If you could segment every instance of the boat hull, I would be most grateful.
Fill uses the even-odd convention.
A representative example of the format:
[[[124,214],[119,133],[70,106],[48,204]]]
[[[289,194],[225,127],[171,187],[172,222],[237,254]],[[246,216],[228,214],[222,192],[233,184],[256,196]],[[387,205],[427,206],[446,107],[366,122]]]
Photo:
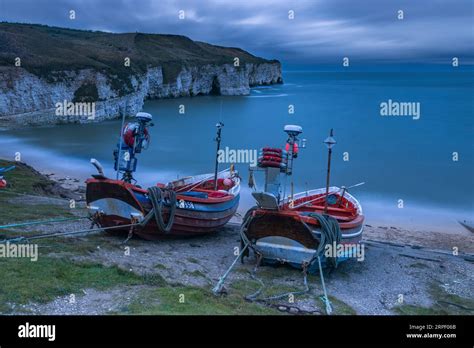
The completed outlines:
[[[203,198],[198,195],[192,195],[188,193],[176,194],[177,199],[173,225],[170,233],[164,233],[160,231],[153,216],[144,226],[133,226],[133,233],[144,239],[151,240],[160,239],[170,236],[193,236],[211,233],[216,231],[225,225],[234,215],[238,207],[240,195],[237,189],[236,194],[213,198]],[[102,227],[118,227],[113,229],[113,233],[130,233],[130,227],[120,228],[119,226],[143,221],[144,218],[153,208],[146,191],[133,185],[121,181],[108,179],[104,180],[88,179],[87,184],[86,198],[90,213],[95,217],[95,221]],[[169,208],[164,208],[163,217],[166,222],[169,217]]]
[[[254,247],[263,257],[264,262],[271,263],[288,263],[296,267],[300,268],[314,260],[315,253],[318,248],[321,237],[321,227],[318,221],[310,213],[323,213],[318,207],[312,207],[293,209],[286,206],[280,210],[274,210],[255,208],[249,212],[253,217],[249,224],[245,233],[247,238],[252,242]],[[332,246],[336,256],[337,264],[350,258],[359,258],[364,222],[364,216],[358,202],[351,196],[352,207],[346,211],[341,209],[330,209],[328,214],[337,220],[341,233],[341,240],[338,246]],[[313,262],[308,271],[312,272],[317,271],[317,263]],[[326,256],[324,252],[320,257],[323,267],[326,262]],[[312,200],[311,197],[305,199]]]

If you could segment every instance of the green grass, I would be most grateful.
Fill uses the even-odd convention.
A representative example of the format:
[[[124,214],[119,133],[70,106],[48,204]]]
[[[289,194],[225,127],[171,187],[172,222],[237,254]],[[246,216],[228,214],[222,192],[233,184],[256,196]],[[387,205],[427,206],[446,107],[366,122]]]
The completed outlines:
[[[98,233],[96,234],[88,234],[87,236],[61,237],[40,239],[34,242],[38,243],[38,244],[42,254],[47,254],[51,253],[58,254],[65,257],[68,257],[72,255],[78,255],[85,256],[99,250],[109,250],[120,249],[124,250],[124,246],[119,244],[120,242],[103,233]]]
[[[199,270],[196,270],[192,271],[184,271],[184,275],[185,274],[192,277],[201,277],[207,280],[207,276],[201,271]]]
[[[131,272],[122,270],[116,267],[107,267],[94,263],[78,263],[63,259],[46,257],[39,255],[38,260],[33,262],[28,259],[0,259],[0,295],[0,311],[4,313],[9,311],[8,303],[26,304],[31,301],[42,303],[52,300],[56,297],[76,293],[85,288],[92,288],[103,290],[119,285],[137,285],[141,284],[158,285],[163,285],[164,281],[156,276],[147,276],[143,277]]]
[[[438,308],[432,307],[432,308],[413,305],[409,305],[405,304],[404,305],[400,305],[394,308],[394,310],[397,314],[404,315],[445,315],[448,314],[444,311]]]
[[[45,204],[36,202],[36,197],[25,196],[24,194],[37,195],[44,195],[47,190],[54,186],[53,182],[37,172],[32,168],[23,163],[10,161],[0,160],[0,167],[15,165],[16,168],[4,174],[8,184],[6,190],[0,190],[0,225],[4,225],[21,222],[43,220],[64,217],[74,217],[73,211],[69,207],[68,200],[64,199],[64,204],[60,205],[56,204]],[[0,237],[12,234],[10,230],[0,230]]]
[[[29,205],[22,203],[11,203],[9,198],[2,195],[0,198],[0,224],[4,225],[23,222],[48,220],[56,218],[72,218],[75,216],[69,208],[62,207],[55,204],[35,204]]]
[[[338,299],[330,295],[328,295],[330,301],[332,305],[333,313],[333,314],[338,315],[357,315],[357,312],[349,305],[341,300]],[[325,313],[325,306],[321,299],[319,299],[320,303],[320,308],[323,313]]]
[[[16,168],[8,172],[4,175],[8,183],[7,190],[21,193],[34,194],[43,193],[48,187],[54,185],[54,182],[39,173],[29,166],[21,162],[8,161],[0,159],[0,167],[6,167],[14,165]],[[1,190],[0,192],[0,198],[4,194]]]
[[[189,262],[197,264],[200,264],[199,260],[193,257],[188,257],[187,260]]]
[[[162,264],[158,264],[160,263],[156,264],[152,267],[159,270],[168,270],[168,267]]]
[[[431,307],[425,307],[408,304],[399,305],[394,308],[395,312],[402,315],[469,315],[474,315],[474,300],[472,299],[464,298],[454,294],[451,294],[447,292],[437,284],[434,283],[430,285],[429,294],[434,303]]]
[[[253,293],[260,288],[260,283],[253,280],[239,280],[231,283],[231,292],[235,292],[244,297]],[[259,297],[261,298],[300,290],[304,288],[295,288],[285,285],[278,285],[266,283],[266,287]],[[330,295],[329,298],[333,308],[333,315],[356,315],[357,313],[353,308],[346,303]],[[312,297],[315,301],[316,307],[321,313],[325,313],[325,307],[324,303],[320,297],[309,293],[299,294],[295,295],[295,300],[299,300]],[[285,303],[285,299],[281,299],[280,302],[286,305],[291,305],[291,303]],[[277,301],[272,301],[275,303],[280,303]]]
[[[275,315],[282,314],[278,311],[258,304],[248,302],[239,295],[217,296],[213,295],[210,290],[197,287],[174,287],[169,286],[160,288],[143,290],[139,295],[138,299],[134,300],[129,306],[123,309],[123,314],[131,314],[158,315],[162,314],[169,315],[267,315]]]
[[[408,265],[413,268],[426,269],[430,267],[425,264],[420,262],[418,262]]]

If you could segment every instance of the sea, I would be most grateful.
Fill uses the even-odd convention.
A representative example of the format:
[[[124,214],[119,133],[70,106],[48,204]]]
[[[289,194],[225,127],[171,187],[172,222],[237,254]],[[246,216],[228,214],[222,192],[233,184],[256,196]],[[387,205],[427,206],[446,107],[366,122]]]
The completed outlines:
[[[283,130],[285,124],[300,125],[304,131],[299,137],[306,140],[294,163],[294,192],[325,187],[328,151],[324,141],[332,128],[336,143],[332,151],[330,184],[338,187],[364,183],[348,191],[362,203],[367,225],[409,228],[417,230],[446,232],[462,230],[458,220],[474,219],[474,203],[474,68],[470,66],[432,65],[384,65],[364,67],[304,66],[283,66],[283,84],[252,88],[249,96],[204,96],[146,101],[143,110],[152,114],[154,126],[150,129],[151,141],[148,149],[138,156],[138,169],[134,177],[144,187],[186,176],[213,172],[216,153],[216,122],[223,122],[221,148],[241,154],[235,166],[242,178],[241,202],[239,210],[242,214],[254,204],[247,182],[250,157],[242,154],[253,154],[263,146],[284,147],[287,137]],[[95,171],[88,161],[94,157],[102,163],[108,176],[115,177],[112,153],[118,141],[121,119],[100,123],[63,125],[0,131],[0,157],[13,160],[18,152],[22,160],[46,172],[85,179]],[[219,170],[229,167],[229,163],[220,163]],[[264,178],[256,177],[257,183],[262,186]]]

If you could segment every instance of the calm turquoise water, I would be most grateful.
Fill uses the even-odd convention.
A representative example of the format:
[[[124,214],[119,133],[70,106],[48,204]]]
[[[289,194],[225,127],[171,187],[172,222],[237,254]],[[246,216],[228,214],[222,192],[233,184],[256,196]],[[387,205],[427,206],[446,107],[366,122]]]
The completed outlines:
[[[266,145],[283,146],[286,138],[282,130],[285,123],[302,125],[307,145],[295,163],[295,189],[300,190],[325,186],[327,152],[322,142],[332,127],[337,141],[333,154],[332,184],[348,186],[364,181],[365,185],[355,189],[351,192],[362,201],[369,223],[385,223],[394,226],[408,224],[422,228],[457,229],[456,219],[473,216],[473,203],[474,145],[473,141],[474,95],[474,71],[470,70],[441,69],[421,67],[401,68],[364,69],[350,72],[324,68],[316,70],[284,71],[285,84],[252,89],[251,96],[237,97],[199,97],[150,101],[145,104],[144,111],[153,113],[155,126],[152,130],[152,143],[149,150],[139,156],[137,178],[144,186],[186,175],[213,172],[215,124],[218,120],[224,122],[222,146],[234,149],[257,149]],[[1,132],[0,155],[11,158],[16,151],[22,152],[23,160],[37,165],[46,170],[84,177],[93,171],[87,160],[92,157],[99,159],[112,175],[112,153],[120,126],[119,120],[100,124],[72,125]],[[420,103],[421,115],[418,121],[408,117],[380,117],[380,103],[388,100]],[[247,189],[243,191],[242,211],[253,203]],[[237,168],[247,182],[247,164],[237,164]],[[452,152],[459,152],[459,161],[452,161]],[[180,103],[185,106],[185,115],[178,113]],[[294,105],[295,113],[290,115],[287,108],[290,104]],[[350,161],[343,161],[343,152],[348,152]],[[403,200],[404,209],[397,208],[399,198]]]

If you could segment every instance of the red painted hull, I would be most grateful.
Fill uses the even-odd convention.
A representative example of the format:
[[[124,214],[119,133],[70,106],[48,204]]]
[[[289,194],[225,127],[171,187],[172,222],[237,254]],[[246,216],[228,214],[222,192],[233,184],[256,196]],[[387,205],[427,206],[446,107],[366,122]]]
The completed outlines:
[[[310,213],[324,214],[324,200],[318,198],[323,198],[325,193],[312,194],[296,199],[291,203],[284,204],[280,210],[256,209],[252,212],[254,218],[248,227],[246,235],[251,240],[257,240],[262,238],[275,236],[288,238],[296,241],[308,248],[315,248],[319,245],[320,226],[318,220],[307,215]],[[342,237],[341,244],[352,244],[361,242],[364,219],[359,203],[354,198],[346,193],[350,198],[341,198],[338,194],[334,194],[339,201],[335,204],[329,204],[327,214],[334,218],[338,221]],[[309,231],[305,224],[313,231]],[[306,202],[310,203],[303,205]]]
[[[171,231],[167,233],[161,232],[157,225],[154,216],[143,226],[133,226],[133,233],[142,238],[149,240],[161,239],[170,236],[193,236],[206,234],[214,232],[225,225],[233,216],[238,208],[239,196],[239,191],[234,189],[232,194],[222,190],[217,191],[197,188],[191,192],[177,193],[177,205]],[[102,227],[116,227],[132,223],[130,216],[135,216],[139,221],[153,209],[146,191],[136,186],[121,181],[106,179],[88,179],[86,197],[89,208],[101,213],[96,215],[95,221]],[[113,234],[130,232],[130,227],[111,229]],[[163,217],[166,222],[169,216],[169,211],[166,207],[163,212]]]

